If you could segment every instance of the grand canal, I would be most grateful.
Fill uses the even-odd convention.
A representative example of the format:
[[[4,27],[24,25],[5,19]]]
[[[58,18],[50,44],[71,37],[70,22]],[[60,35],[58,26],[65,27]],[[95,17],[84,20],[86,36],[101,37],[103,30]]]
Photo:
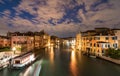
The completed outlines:
[[[30,66],[26,68],[17,70],[9,69],[7,68],[0,70],[0,76],[38,76],[34,73],[37,73],[36,70],[36,68],[40,67],[40,75],[38,72],[38,75],[41,76],[120,76],[120,66],[103,60],[96,58],[97,59],[93,58],[92,58],[82,55],[81,56],[81,52],[70,48],[71,47],[55,47],[57,48],[49,47],[51,48],[46,48],[44,51],[43,49],[40,55],[42,55],[37,61]],[[39,65],[38,67],[39,63],[41,63],[41,68]]]

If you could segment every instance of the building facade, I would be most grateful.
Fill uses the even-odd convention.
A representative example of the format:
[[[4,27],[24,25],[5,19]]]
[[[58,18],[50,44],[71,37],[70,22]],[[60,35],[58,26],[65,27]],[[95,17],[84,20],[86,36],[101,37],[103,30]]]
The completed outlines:
[[[25,35],[25,33],[21,33],[17,34],[16,32],[16,34],[11,36],[11,48],[13,49],[14,47],[15,53],[18,53],[30,51],[34,49],[34,37]]]
[[[11,43],[10,41],[11,45],[11,48],[14,48],[15,46],[16,50],[27,51],[29,51],[34,49],[38,49],[48,47],[50,44],[50,37],[46,32],[45,34],[44,30],[43,30],[39,32],[30,32],[30,31],[25,33],[15,32],[12,33],[10,32],[9,31],[7,35],[9,35],[7,36],[11,38]]]
[[[34,45],[36,49],[48,47],[50,46],[50,36],[43,31],[39,32],[36,32],[34,36]]]
[[[95,30],[89,30],[85,32],[82,32],[82,36],[81,39],[79,34],[77,34],[76,39],[76,46],[80,45],[80,42],[77,40],[81,40],[81,45],[83,46],[78,48],[82,50],[81,51],[89,53],[95,55],[104,55],[105,54],[107,49],[111,48],[118,49],[119,47],[119,37],[120,35],[117,34],[119,34],[117,31],[115,35],[115,33],[112,29],[106,28],[95,28]]]
[[[81,32],[77,34],[76,37],[76,42],[75,46],[76,44],[76,49],[79,50],[81,50],[82,44],[81,46],[82,40]]]
[[[0,36],[0,48],[9,47],[10,47],[10,38],[5,36]]]
[[[118,47],[120,50],[120,29],[113,29],[113,30],[115,34],[116,37],[117,35],[118,41]]]

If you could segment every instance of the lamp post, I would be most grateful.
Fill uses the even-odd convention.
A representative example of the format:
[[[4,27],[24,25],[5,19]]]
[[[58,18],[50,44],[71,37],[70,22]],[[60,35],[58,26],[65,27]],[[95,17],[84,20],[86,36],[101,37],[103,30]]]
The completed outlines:
[[[12,67],[13,61],[13,57],[15,53],[16,48],[14,46],[12,49],[13,53],[9,63],[10,63],[10,69]]]
[[[16,48],[14,47],[12,49],[14,55],[15,53]]]

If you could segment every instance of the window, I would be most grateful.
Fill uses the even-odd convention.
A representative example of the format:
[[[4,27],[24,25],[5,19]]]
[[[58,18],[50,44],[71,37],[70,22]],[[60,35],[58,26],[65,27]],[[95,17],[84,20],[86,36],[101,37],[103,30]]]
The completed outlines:
[[[104,48],[104,45],[102,43],[102,48]]]
[[[108,43],[108,48],[110,48],[110,45]]]
[[[22,42],[18,41],[17,40],[17,44],[20,44]]]
[[[88,38],[85,39],[88,40]]]
[[[113,47],[116,48],[117,48],[117,43],[113,44]]]
[[[24,44],[27,44],[27,41],[24,41]]]
[[[102,53],[104,53],[104,50],[102,50]]]
[[[90,46],[92,46],[92,43],[90,43]]]
[[[116,39],[114,40],[117,40],[117,36],[113,37]]]
[[[110,37],[106,37],[106,40],[110,39],[108,38]]]
[[[100,37],[98,37],[98,40],[100,40]]]
[[[89,39],[91,42],[92,38],[92,37],[90,37]]]
[[[100,37],[95,37],[95,40],[100,40]]]
[[[97,44],[97,47],[99,47],[99,44]]]
[[[15,60],[15,64],[20,64],[20,60]]]
[[[17,44],[15,43],[17,42],[13,41],[14,44]]]
[[[117,36],[113,37],[112,36],[112,40],[117,40]]]
[[[107,47],[107,44],[104,46]]]

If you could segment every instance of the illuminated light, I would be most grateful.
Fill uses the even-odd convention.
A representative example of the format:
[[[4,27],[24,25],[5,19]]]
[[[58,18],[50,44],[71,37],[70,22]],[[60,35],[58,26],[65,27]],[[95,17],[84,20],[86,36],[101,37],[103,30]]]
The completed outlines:
[[[71,53],[71,57],[70,68],[73,75],[73,76],[77,76],[77,64],[76,66],[77,63],[76,58],[75,51],[72,51]]]
[[[54,62],[54,52],[53,47],[51,47],[50,52],[50,60],[53,65]]]
[[[34,55],[31,55],[30,58],[31,61],[34,61],[35,60]]]
[[[51,45],[49,41],[48,46],[48,48],[50,48],[50,44]]]
[[[53,46],[53,43],[50,45]]]
[[[13,47],[12,50],[15,51],[16,49],[16,47]]]

